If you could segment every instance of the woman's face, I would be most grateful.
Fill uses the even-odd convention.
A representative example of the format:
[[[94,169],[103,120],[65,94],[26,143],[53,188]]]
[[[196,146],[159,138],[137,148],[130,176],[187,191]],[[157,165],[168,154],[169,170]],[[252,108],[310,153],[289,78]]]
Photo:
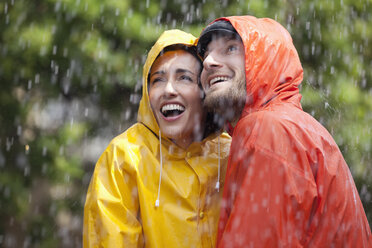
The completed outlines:
[[[202,105],[202,92],[198,85],[198,79],[200,72],[200,64],[196,58],[188,52],[180,50],[166,52],[155,60],[150,72],[149,87],[149,96],[151,107],[162,133],[169,138],[179,146],[186,149],[194,140],[201,140],[204,129],[202,123],[204,116]]]

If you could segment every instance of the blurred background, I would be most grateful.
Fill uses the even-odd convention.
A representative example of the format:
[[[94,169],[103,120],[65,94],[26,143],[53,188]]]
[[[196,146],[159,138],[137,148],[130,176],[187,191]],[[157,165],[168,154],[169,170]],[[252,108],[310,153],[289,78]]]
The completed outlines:
[[[160,34],[166,29],[179,28],[198,36],[203,28],[217,17],[232,15],[251,15],[275,19],[288,29],[292,36],[304,68],[304,80],[301,87],[303,108],[323,124],[334,137],[350,167],[370,224],[372,220],[372,30],[372,0],[309,0],[305,1],[287,0],[172,0],[0,0],[0,247],[81,247],[82,239],[83,209],[87,189],[96,161],[111,139],[122,132],[135,122],[138,105],[141,95],[141,79],[142,69],[147,53]]]

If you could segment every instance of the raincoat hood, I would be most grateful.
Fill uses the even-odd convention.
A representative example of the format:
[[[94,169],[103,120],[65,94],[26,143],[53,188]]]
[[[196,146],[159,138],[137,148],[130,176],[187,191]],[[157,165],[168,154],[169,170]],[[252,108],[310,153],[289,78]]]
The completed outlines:
[[[149,52],[143,69],[142,92],[142,100],[141,98],[137,119],[138,122],[142,123],[149,128],[156,134],[159,132],[159,127],[151,107],[149,99],[148,90],[148,75],[153,64],[160,53],[163,49],[169,46],[178,44],[182,44],[187,46],[191,46],[195,45],[196,38],[192,35],[183,31],[174,29],[176,30],[169,30],[164,32],[158,39]]]
[[[258,18],[251,16],[233,16],[216,19],[214,22],[222,20],[230,22],[239,34],[243,42],[245,51],[245,68],[247,96],[246,103],[240,119],[249,114],[264,108],[273,103],[284,102],[291,102],[301,109],[300,101],[301,97],[298,87],[303,78],[303,70],[296,50],[293,44],[292,39],[288,31],[277,22],[268,18]]]
[[[310,115],[302,110],[300,102],[299,85],[303,78],[303,69],[289,33],[278,23],[268,18],[258,19],[251,16],[234,16],[216,19],[229,21],[239,34],[244,44],[247,99],[240,118],[231,132],[232,137],[221,210],[218,228],[218,247],[261,247],[372,247],[372,237],[366,216],[350,171],[336,143],[326,129]]]

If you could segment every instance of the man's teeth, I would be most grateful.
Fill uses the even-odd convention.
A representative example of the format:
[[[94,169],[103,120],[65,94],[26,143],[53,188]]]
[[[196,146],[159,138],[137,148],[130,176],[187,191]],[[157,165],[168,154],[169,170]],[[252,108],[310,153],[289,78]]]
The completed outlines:
[[[210,82],[210,86],[211,85],[219,81],[227,81],[228,79],[228,77],[215,77],[217,78],[213,78]]]
[[[164,105],[161,109],[161,110],[164,114],[165,111],[172,111],[176,110],[180,111],[184,111],[186,109],[182,106],[177,104],[166,104],[168,105]]]

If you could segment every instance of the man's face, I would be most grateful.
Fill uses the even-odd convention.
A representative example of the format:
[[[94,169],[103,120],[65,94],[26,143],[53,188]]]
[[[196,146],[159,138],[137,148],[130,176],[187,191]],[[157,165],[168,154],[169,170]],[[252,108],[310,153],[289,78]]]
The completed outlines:
[[[226,121],[232,121],[238,118],[244,106],[246,95],[245,62],[244,47],[242,41],[238,38],[227,36],[217,36],[211,40],[206,49],[203,59],[203,69],[201,75],[201,82],[206,95],[204,102],[204,105],[208,110],[216,112],[222,116]]]

